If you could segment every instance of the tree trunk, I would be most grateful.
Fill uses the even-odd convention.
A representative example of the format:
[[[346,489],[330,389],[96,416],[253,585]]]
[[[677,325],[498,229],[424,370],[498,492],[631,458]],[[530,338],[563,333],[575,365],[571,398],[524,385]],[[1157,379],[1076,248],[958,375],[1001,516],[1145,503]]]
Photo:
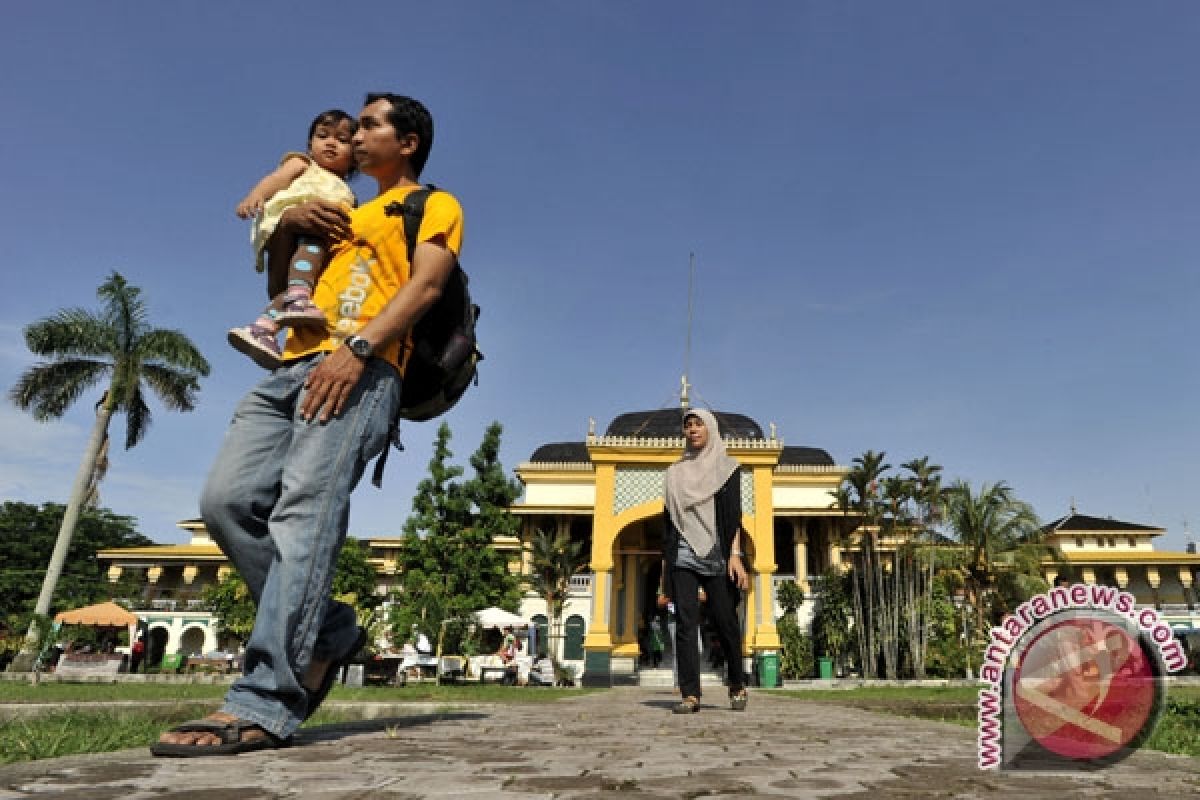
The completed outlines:
[[[89,441],[78,471],[57,537],[56,542],[35,608],[35,613],[43,616],[48,614],[54,592],[56,588],[87,493],[98,455],[105,440],[112,410],[106,400],[97,410],[96,418]],[[26,639],[26,651],[30,650],[36,638],[36,628],[32,624]]]

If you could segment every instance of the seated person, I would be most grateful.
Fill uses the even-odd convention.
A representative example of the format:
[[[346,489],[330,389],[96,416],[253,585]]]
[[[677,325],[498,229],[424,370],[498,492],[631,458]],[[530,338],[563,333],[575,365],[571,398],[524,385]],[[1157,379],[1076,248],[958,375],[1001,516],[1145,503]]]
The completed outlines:
[[[420,671],[418,665],[418,651],[412,639],[406,640],[400,651],[401,657],[401,661],[398,669],[403,670],[408,677],[416,678],[420,676]]]

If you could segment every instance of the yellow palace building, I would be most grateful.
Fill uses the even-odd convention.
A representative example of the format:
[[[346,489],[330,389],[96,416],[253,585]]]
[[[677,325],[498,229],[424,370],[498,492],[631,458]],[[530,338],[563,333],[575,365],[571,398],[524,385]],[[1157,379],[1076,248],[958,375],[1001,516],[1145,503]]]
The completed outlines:
[[[586,675],[620,677],[636,674],[640,652],[639,638],[654,611],[661,570],[665,470],[683,451],[680,408],[621,414],[599,435],[591,425],[584,441],[544,444],[516,470],[526,492],[512,510],[523,517],[522,536],[528,542],[536,531],[567,532],[590,553],[590,587],[566,612],[587,621],[581,649],[564,655],[582,656]],[[752,580],[743,608],[743,658],[779,649],[774,585],[779,581],[798,581],[808,588],[809,578],[842,561],[835,531],[840,512],[831,509],[832,494],[846,472],[822,449],[784,445],[772,425],[767,436],[755,421],[737,413],[715,412],[729,454],[741,464],[742,521],[748,536],[743,543]],[[530,597],[522,611],[533,612],[541,601]]]

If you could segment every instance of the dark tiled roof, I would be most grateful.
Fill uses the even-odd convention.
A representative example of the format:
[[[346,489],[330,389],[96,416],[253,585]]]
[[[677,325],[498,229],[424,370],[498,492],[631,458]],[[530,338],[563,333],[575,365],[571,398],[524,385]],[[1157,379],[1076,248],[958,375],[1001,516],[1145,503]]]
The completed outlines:
[[[796,446],[785,446],[779,460],[779,465],[797,465],[810,466],[814,465],[831,466],[835,463],[831,456],[824,449],[810,447]]]
[[[585,441],[549,443],[539,446],[528,460],[533,463],[589,463],[590,458]],[[780,457],[779,464],[808,466],[817,465],[833,465],[835,462],[827,452],[819,448],[796,446],[785,446]]]
[[[587,463],[591,461],[585,442],[559,442],[544,444],[536,449],[529,460],[534,463]]]
[[[605,435],[646,438],[675,437],[682,436],[682,411],[678,408],[631,412],[617,416],[609,426]],[[761,428],[755,421],[744,415],[726,412],[714,411],[721,435],[727,438],[765,438]]]
[[[1101,518],[1079,514],[1072,514],[1048,524],[1043,530],[1044,532],[1089,531],[1162,531],[1162,528],[1125,522],[1108,518]]]

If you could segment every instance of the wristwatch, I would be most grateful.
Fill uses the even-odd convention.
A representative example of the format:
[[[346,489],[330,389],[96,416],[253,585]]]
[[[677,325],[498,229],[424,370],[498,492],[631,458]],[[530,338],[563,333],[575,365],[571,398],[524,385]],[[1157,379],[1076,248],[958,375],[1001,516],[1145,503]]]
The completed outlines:
[[[360,336],[356,335],[350,335],[344,339],[344,343],[354,355],[364,360],[370,358],[373,352],[373,346],[371,342]]]

